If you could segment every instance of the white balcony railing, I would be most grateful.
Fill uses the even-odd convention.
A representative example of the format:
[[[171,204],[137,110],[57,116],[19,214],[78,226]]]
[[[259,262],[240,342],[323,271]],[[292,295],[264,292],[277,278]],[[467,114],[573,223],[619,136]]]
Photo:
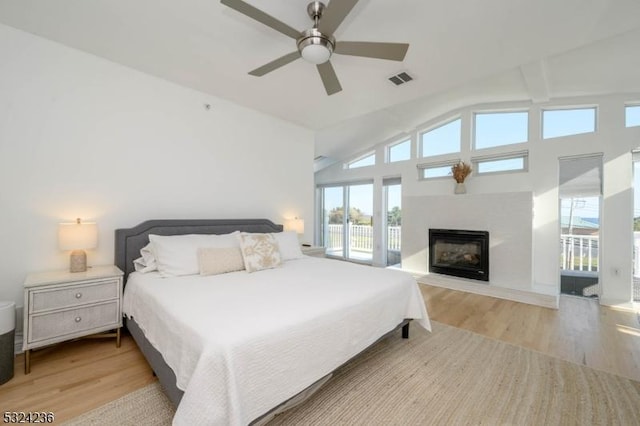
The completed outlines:
[[[349,233],[350,249],[360,251],[369,252],[373,252],[373,227],[369,225],[357,225],[349,224]],[[325,236],[325,244],[328,250],[341,250],[343,246],[343,225],[339,224],[329,224],[327,227],[327,233]],[[401,245],[401,226],[389,226],[387,229],[387,246],[389,251],[400,251]]]
[[[598,271],[599,263],[599,236],[562,234],[561,237],[561,269],[566,270],[589,271]]]
[[[634,234],[633,262],[633,275],[636,282],[640,277],[640,232],[635,231]],[[640,288],[637,289],[638,298],[636,300],[640,301]]]

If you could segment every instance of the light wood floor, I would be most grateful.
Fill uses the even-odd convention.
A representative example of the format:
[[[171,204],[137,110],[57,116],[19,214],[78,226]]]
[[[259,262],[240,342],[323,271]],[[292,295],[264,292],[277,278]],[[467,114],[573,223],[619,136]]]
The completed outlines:
[[[130,335],[124,334],[120,348],[116,348],[115,339],[84,339],[49,347],[45,349],[33,351],[31,357],[31,374],[24,375],[24,355],[16,356],[14,378],[0,386],[0,412],[9,411],[27,412],[42,411],[54,413],[56,423],[70,419],[107,403],[157,380]]]
[[[601,306],[596,300],[572,296],[561,296],[559,310],[540,307],[426,285],[420,285],[431,318],[442,323],[461,328],[489,337],[597,369],[640,381],[640,314],[632,311]]]
[[[602,307],[595,301],[567,296],[562,296],[559,311],[430,286],[420,285],[431,318],[436,321],[475,332],[493,338],[640,381],[640,319],[637,313]],[[49,411],[55,413],[56,422],[67,420],[122,396],[155,381],[150,369],[130,336],[124,335],[120,349],[110,340],[80,340],[33,352],[31,374],[25,376],[23,359],[21,355],[16,358],[14,379],[0,386],[0,411]]]

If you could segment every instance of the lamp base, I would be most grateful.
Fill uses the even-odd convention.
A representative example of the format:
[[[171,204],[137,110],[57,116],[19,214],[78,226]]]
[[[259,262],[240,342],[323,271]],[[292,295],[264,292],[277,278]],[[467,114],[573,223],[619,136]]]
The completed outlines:
[[[81,250],[75,250],[71,252],[70,259],[70,272],[85,272],[87,269],[86,255],[85,251]]]

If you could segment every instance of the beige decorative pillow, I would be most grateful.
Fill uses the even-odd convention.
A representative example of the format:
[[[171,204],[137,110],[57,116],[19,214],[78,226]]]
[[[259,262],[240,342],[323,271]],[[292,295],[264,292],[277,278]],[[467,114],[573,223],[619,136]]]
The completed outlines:
[[[265,269],[275,268],[281,265],[281,256],[278,244],[274,236],[270,234],[260,233],[240,233],[239,238],[245,269],[249,272],[253,272]]]
[[[237,271],[244,270],[245,268],[241,250],[237,247],[221,248],[215,248],[198,248],[197,252],[200,275],[214,275]]]

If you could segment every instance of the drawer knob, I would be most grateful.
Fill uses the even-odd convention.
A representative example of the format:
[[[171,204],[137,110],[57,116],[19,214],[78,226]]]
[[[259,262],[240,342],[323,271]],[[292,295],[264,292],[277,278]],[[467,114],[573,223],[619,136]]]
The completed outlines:
[[[81,317],[79,316],[75,318],[75,322],[78,323],[81,321]]]
[[[80,292],[79,292],[75,294],[75,298],[78,299],[80,299],[82,297],[82,293]]]

